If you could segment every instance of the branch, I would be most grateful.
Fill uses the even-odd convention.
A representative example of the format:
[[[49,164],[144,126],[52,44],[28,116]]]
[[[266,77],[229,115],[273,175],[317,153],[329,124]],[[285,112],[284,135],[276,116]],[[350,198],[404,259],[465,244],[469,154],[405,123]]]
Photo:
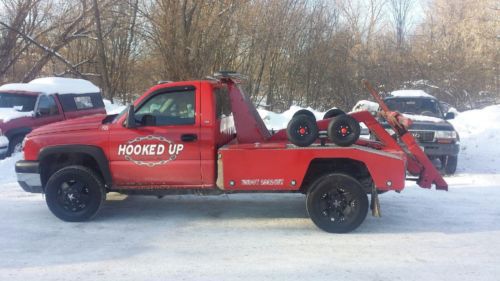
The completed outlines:
[[[0,25],[1,25],[15,32],[25,39],[44,51],[52,55],[62,62],[64,64],[70,68],[74,73],[81,77],[83,77],[83,75],[78,71],[74,65],[57,52],[50,48],[38,42],[34,39],[28,35],[14,28],[7,24],[2,21],[0,21]]]

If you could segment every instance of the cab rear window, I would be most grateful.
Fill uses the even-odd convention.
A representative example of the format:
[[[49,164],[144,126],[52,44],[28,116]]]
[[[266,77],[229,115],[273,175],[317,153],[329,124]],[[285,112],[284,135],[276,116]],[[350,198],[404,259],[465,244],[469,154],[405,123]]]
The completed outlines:
[[[216,118],[220,119],[224,117],[228,117],[232,115],[231,103],[230,101],[229,94],[227,86],[223,86],[215,89],[216,114]]]

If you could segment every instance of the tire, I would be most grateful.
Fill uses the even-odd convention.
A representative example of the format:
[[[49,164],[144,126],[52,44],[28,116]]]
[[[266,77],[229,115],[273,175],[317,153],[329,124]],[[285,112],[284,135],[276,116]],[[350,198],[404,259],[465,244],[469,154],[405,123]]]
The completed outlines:
[[[294,144],[300,147],[305,147],[310,145],[315,142],[319,134],[319,130],[317,124],[315,120],[306,115],[297,115],[288,123],[287,130],[287,136],[289,141]]]
[[[457,168],[458,158],[457,156],[449,155],[447,156],[442,156],[440,159],[442,166],[444,169],[445,174],[450,175],[455,174]]]
[[[307,194],[307,211],[311,219],[317,227],[327,232],[334,233],[346,233],[354,230],[363,222],[367,215],[369,205],[368,202],[368,197],[362,185],[355,179],[345,174],[337,173],[332,173],[321,177],[313,183]]]
[[[45,189],[45,194],[46,202],[50,210],[55,216],[64,221],[71,222],[79,222],[88,220],[95,216],[106,197],[104,183],[94,171],[86,167],[80,166],[68,166],[57,171],[48,179]]]
[[[345,112],[339,109],[335,108],[327,111],[324,115],[323,120],[326,119],[332,118],[341,115],[345,115]]]
[[[359,138],[361,129],[359,124],[352,116],[348,115],[339,115],[331,120],[328,127],[328,136],[331,141],[339,146],[345,147],[354,144]]]
[[[314,114],[310,111],[305,109],[301,109],[294,113],[294,116],[293,114],[292,119],[297,116],[302,115],[308,116],[309,117],[315,121],[316,121],[316,118]]]
[[[9,145],[7,153],[7,156],[11,156],[13,153],[22,151],[22,147],[21,147],[24,136],[16,136],[9,140]]]

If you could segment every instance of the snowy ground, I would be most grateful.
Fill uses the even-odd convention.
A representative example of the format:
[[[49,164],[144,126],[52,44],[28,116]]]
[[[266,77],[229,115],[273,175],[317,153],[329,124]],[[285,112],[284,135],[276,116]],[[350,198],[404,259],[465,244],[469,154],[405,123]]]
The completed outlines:
[[[304,199],[302,195],[236,195],[215,197],[181,196],[158,199],[152,197],[111,195],[95,220],[85,223],[65,223],[57,219],[49,212],[41,195],[25,193],[16,185],[13,164],[19,155],[0,162],[0,280],[328,280],[498,280],[500,273],[500,168],[498,164],[500,128],[479,126],[477,120],[500,120],[500,105],[482,110],[463,113],[454,122],[461,134],[463,150],[459,162],[458,175],[446,178],[450,186],[450,192],[420,189],[410,182],[401,195],[393,192],[381,195],[383,217],[378,219],[370,216],[355,232],[342,235],[328,234],[317,229],[307,216]],[[476,130],[485,129],[479,137]]]

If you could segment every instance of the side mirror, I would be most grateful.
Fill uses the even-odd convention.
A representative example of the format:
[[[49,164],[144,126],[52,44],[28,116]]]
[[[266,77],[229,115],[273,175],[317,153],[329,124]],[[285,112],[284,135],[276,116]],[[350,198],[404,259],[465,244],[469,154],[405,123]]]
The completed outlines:
[[[135,115],[134,105],[129,105],[127,109],[127,117],[125,122],[125,127],[130,129],[135,128],[136,128],[136,124]]]
[[[455,118],[455,113],[453,112],[447,112],[445,115],[445,120],[450,120]]]
[[[141,125],[144,126],[156,126],[156,118],[155,116],[150,114],[145,114],[147,115],[143,115],[143,117],[141,119]]]

